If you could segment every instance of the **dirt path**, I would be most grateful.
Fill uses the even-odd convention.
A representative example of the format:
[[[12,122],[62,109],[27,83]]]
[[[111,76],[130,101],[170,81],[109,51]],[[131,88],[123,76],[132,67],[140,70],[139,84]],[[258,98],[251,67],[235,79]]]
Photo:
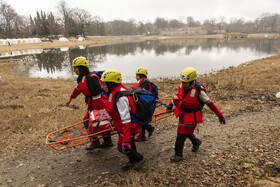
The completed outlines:
[[[81,146],[63,151],[55,151],[46,146],[40,148],[36,151],[15,156],[10,158],[2,159],[0,168],[1,174],[0,186],[7,186],[92,186],[109,184],[113,186],[120,185],[127,185],[134,180],[135,185],[141,184],[140,179],[147,184],[156,185],[163,185],[172,184],[177,186],[182,185],[207,186],[211,185],[232,186],[243,186],[252,184],[263,186],[278,186],[280,182],[280,145],[279,136],[280,108],[276,107],[269,111],[245,113],[227,119],[227,125],[219,125],[216,117],[212,117],[206,120],[205,125],[199,128],[197,135],[203,142],[198,153],[191,153],[191,145],[189,141],[185,142],[184,156],[185,160],[178,164],[170,163],[169,158],[173,153],[173,149],[176,133],[176,125],[173,120],[161,122],[166,124],[167,128],[161,132],[157,131],[148,141],[137,143],[138,149],[146,158],[146,162],[139,174],[132,171],[126,172],[121,171],[121,165],[127,161],[124,155],[119,154],[115,147],[95,150],[91,153],[84,150],[85,146]],[[133,178],[136,174],[139,178]]]

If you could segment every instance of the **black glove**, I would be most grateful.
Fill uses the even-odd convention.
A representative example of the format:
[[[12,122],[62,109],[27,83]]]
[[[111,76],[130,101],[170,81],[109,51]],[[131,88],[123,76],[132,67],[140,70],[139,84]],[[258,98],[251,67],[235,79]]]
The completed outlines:
[[[169,104],[166,108],[167,112],[169,110],[172,110],[173,106],[173,104]]]
[[[225,120],[223,116],[222,116],[220,117],[219,118],[219,122],[222,124],[226,124]]]

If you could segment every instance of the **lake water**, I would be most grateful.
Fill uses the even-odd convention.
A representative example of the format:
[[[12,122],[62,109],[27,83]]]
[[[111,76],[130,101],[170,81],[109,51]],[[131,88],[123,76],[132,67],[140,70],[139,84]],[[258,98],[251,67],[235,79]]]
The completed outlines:
[[[149,73],[148,77],[153,79],[166,78],[177,78],[182,70],[187,67],[194,67],[197,71],[199,75],[223,69],[232,66],[236,66],[249,61],[266,57],[277,53],[278,40],[268,39],[233,39],[229,40],[223,39],[179,39],[175,40],[171,40],[149,41],[133,43],[119,44],[94,47],[89,47],[81,46],[78,48],[45,49],[40,52],[37,50],[36,54],[25,54],[12,57],[20,64],[19,73],[25,76],[32,77],[68,79],[75,80],[77,76],[73,72],[71,65],[74,58],[78,56],[85,56],[89,61],[89,66],[90,70],[96,70],[117,69],[121,72],[124,82],[135,82],[135,72],[139,67],[143,67],[147,68]]]

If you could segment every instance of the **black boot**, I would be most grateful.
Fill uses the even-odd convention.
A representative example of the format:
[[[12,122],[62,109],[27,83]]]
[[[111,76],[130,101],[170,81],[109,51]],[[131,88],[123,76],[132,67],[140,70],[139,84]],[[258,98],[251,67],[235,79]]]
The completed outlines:
[[[132,169],[134,167],[134,163],[130,161],[128,162],[124,165],[122,166],[122,170],[125,171]]]
[[[202,141],[201,140],[197,140],[199,141],[195,144],[194,145],[193,143],[192,152],[197,152],[199,148],[200,144],[201,146]]]
[[[112,147],[113,145],[112,141],[111,136],[109,136],[104,138],[103,137],[104,141],[100,146],[100,148],[103,148]]]
[[[92,144],[87,148],[86,149],[86,150],[91,151],[97,148],[100,148],[100,141],[98,140],[96,140],[90,143]]]
[[[192,150],[192,152],[197,152],[199,148],[200,144],[201,146],[202,141],[197,138],[196,138],[194,134],[192,134],[188,135],[188,136],[191,141],[193,145]]]
[[[146,127],[144,126],[142,126],[142,132],[140,141],[143,142],[141,141],[146,141],[146,137],[145,132]],[[138,141],[138,140],[137,139],[137,141]]]
[[[148,137],[152,136],[153,132],[155,128],[156,127],[150,126],[148,130]]]
[[[179,162],[183,160],[183,157],[181,156],[175,155],[170,158],[170,162]]]
[[[143,159],[139,161],[134,163],[134,165],[132,169],[136,171],[139,171],[145,162],[145,161],[144,157]]]

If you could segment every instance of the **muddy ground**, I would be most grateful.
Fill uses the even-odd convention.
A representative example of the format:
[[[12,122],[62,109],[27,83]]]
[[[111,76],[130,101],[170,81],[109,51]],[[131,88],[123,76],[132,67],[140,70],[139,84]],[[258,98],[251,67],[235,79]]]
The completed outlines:
[[[131,171],[123,172],[120,167],[127,162],[126,157],[122,155],[113,147],[106,149],[98,149],[88,153],[85,149],[88,145],[84,145],[61,151],[56,151],[45,145],[46,136],[53,131],[80,121],[85,112],[84,100],[82,96],[75,99],[70,107],[66,107],[65,105],[76,83],[63,80],[28,78],[17,75],[17,64],[0,62],[0,75],[4,82],[0,82],[0,151],[1,157],[0,174],[0,186],[163,186],[167,185],[176,186],[280,186],[280,134],[279,130],[280,118],[280,100],[275,97],[276,93],[280,91],[280,54],[269,58],[257,60],[235,68],[229,68],[213,74],[201,76],[197,79],[206,86],[210,97],[223,112],[226,119],[227,125],[220,125],[217,118],[206,106],[203,110],[205,123],[194,133],[203,141],[198,153],[191,152],[191,145],[189,141],[185,142],[184,161],[180,163],[170,163],[169,159],[174,153],[177,119],[172,117],[153,124],[156,128],[154,135],[145,142],[137,143],[138,151],[145,156],[146,162],[139,172]],[[178,80],[164,80],[157,82],[160,92],[160,97],[171,97],[175,94],[178,84]],[[115,145],[117,136],[113,136]]]

